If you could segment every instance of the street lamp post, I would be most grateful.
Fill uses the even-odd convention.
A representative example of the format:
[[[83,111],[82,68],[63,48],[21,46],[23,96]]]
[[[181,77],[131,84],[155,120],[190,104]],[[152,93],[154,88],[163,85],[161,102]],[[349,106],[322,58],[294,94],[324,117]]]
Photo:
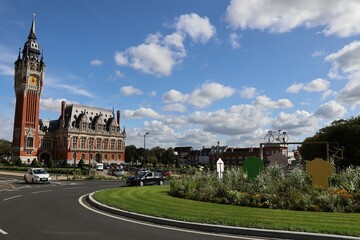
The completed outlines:
[[[77,141],[74,149],[74,177],[76,174],[76,155]],[[69,150],[71,153],[70,141],[70,137],[68,137],[68,144]],[[73,140],[74,142],[74,137]]]
[[[76,161],[77,155],[76,151],[77,145],[77,141],[76,144],[74,151],[74,155],[75,153],[74,158],[74,176],[76,176]]]
[[[145,163],[145,158],[146,144],[146,135],[150,134],[150,132],[146,132],[144,135],[144,161]]]
[[[150,132],[146,132],[144,135],[144,149],[146,149],[146,143],[145,138],[146,140],[146,135],[150,134]]]
[[[90,171],[91,167],[90,168],[91,164],[91,160],[90,162],[91,158],[90,160],[92,145],[91,140],[88,141],[90,141],[89,144],[89,157],[88,155],[89,159],[89,173],[90,175]]]

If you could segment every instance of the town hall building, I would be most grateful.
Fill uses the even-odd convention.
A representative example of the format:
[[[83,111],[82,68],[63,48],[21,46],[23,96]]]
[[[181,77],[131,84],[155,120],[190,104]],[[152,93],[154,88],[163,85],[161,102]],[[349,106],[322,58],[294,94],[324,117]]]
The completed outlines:
[[[42,163],[44,163],[49,160],[60,163],[66,160],[70,163],[77,163],[82,159],[85,163],[92,164],[97,162],[114,163],[120,163],[124,162],[125,156],[125,141],[126,135],[125,128],[121,131],[120,124],[120,111],[115,112],[112,110],[74,104],[67,104],[64,100],[59,107],[60,111],[60,115],[58,119],[54,120],[47,120],[39,119],[40,105],[40,98],[44,83],[46,66],[43,53],[40,53],[40,49],[35,31],[35,19],[33,19],[29,35],[27,40],[24,45],[22,52],[19,49],[19,55],[15,62],[14,87],[16,99],[14,121],[12,155],[13,160],[20,158],[23,163],[30,164],[34,159]]]

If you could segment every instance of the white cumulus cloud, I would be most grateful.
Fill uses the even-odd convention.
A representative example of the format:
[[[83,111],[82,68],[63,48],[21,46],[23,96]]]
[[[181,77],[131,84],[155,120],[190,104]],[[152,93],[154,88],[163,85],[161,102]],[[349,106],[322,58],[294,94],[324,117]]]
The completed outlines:
[[[178,20],[176,24],[175,23],[177,31],[183,32],[190,36],[191,39],[195,42],[200,42],[205,43],[210,40],[209,39],[213,37],[216,31],[215,27],[212,25],[207,17],[201,17],[195,13],[193,13],[189,14],[181,15]]]
[[[333,78],[337,78],[341,77],[341,73],[346,73],[344,74],[350,75],[356,72],[360,71],[360,41],[355,41],[346,45],[341,49],[338,51],[334,53],[332,53],[325,57],[325,61],[330,62],[332,63],[332,67],[330,71],[329,76]]]
[[[340,37],[346,37],[356,35],[360,33],[360,15],[358,14],[360,10],[360,1],[356,0],[339,1],[333,0],[310,0],[294,1],[272,0],[232,0],[226,11],[225,18],[233,28],[269,30],[270,32],[281,33],[290,31],[295,28],[304,26],[308,28],[321,27],[323,28],[322,32],[326,35],[336,35]]]
[[[333,100],[330,101],[321,105],[318,110],[314,113],[315,116],[326,119],[331,119],[333,120],[341,118],[345,115],[346,111],[346,108],[335,101]]]
[[[286,99],[280,99],[276,101],[271,100],[270,98],[264,95],[263,95],[255,98],[254,104],[268,108],[289,108],[293,106],[293,105],[290,100]]]
[[[144,93],[139,89],[135,88],[132,86],[123,86],[125,87],[121,87],[120,90],[121,94],[126,95],[124,96],[137,95],[141,95]]]
[[[148,117],[153,118],[158,118],[159,116],[153,109],[149,108],[147,108],[141,107],[141,108],[134,110],[125,110],[124,113],[124,117],[127,118],[144,118]]]
[[[229,41],[231,46],[232,46],[232,48],[236,49],[240,48],[240,42],[239,44],[240,38],[240,36],[236,33],[231,33],[229,37]]]
[[[163,36],[159,33],[151,34],[148,35],[143,43],[136,46],[130,47],[120,52],[115,52],[115,61],[118,66],[129,66],[134,69],[146,74],[151,74],[160,77],[171,75],[173,70],[176,65],[180,64],[187,55],[184,43],[186,37],[188,36],[195,42],[207,43],[215,34],[215,27],[211,25],[210,20],[206,17],[201,17],[195,13],[182,15],[180,17],[176,18],[174,26],[176,31],[167,35]]]
[[[89,63],[93,66],[99,66],[103,65],[103,61],[99,59],[94,59]]]

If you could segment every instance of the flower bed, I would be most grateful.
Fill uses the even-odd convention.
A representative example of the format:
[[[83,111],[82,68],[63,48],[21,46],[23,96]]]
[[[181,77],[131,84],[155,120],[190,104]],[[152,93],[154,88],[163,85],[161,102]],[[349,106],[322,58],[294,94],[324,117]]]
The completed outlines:
[[[223,180],[219,180],[216,173],[203,173],[199,172],[194,175],[176,178],[171,181],[170,194],[173,196],[202,201],[226,204],[255,207],[278,209],[336,212],[356,212],[360,213],[360,167],[354,168],[350,167],[337,174],[332,175],[329,179],[330,187],[324,190],[317,189],[313,189],[311,185],[311,178],[300,168],[296,168],[286,173],[282,167],[276,165],[267,167],[256,179],[252,181],[248,180],[247,174],[240,168],[234,168],[224,172]]]

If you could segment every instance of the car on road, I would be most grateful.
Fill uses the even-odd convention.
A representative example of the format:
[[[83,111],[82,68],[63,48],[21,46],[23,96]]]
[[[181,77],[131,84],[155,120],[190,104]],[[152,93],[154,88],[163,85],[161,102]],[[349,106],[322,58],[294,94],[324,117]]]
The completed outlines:
[[[51,181],[51,177],[49,173],[43,168],[29,168],[26,172],[24,176],[24,179],[26,183],[48,183],[48,185]]]
[[[123,176],[125,175],[125,171],[123,169],[119,168],[109,168],[108,171],[108,175],[113,176],[118,176],[116,177]]]
[[[162,185],[164,184],[165,180],[165,179],[161,173],[157,172],[140,172],[135,176],[131,177],[127,179],[127,185],[131,186],[136,185],[136,186],[151,185],[155,184]]]

